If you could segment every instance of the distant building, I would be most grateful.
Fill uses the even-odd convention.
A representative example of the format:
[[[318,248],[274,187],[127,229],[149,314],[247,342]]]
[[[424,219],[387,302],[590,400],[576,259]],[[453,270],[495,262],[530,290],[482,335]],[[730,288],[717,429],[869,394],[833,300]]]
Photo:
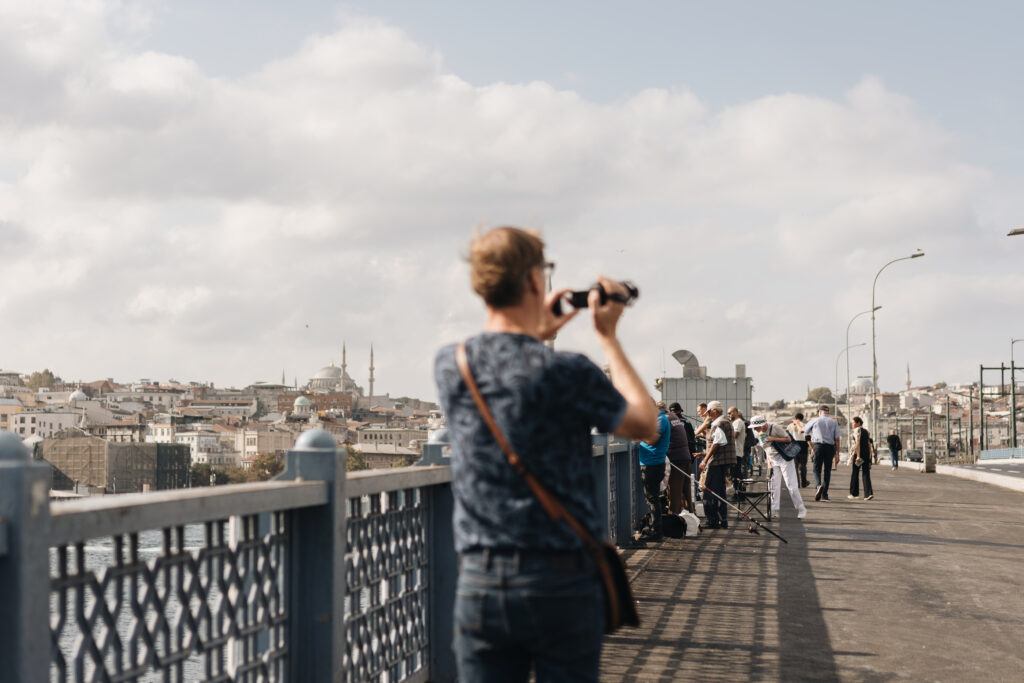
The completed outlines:
[[[678,350],[671,355],[683,366],[683,376],[678,378],[663,377],[656,380],[656,386],[660,391],[662,400],[669,404],[679,402],[685,414],[696,419],[698,403],[719,400],[725,409],[734,404],[747,417],[751,416],[752,398],[752,379],[746,376],[746,366],[741,364],[735,365],[735,377],[708,377],[706,366],[700,366],[695,355],[688,350]]]
[[[45,440],[37,446],[37,453],[52,466],[52,489],[69,490],[79,486],[106,493],[122,493],[143,491],[147,487],[153,490],[183,488],[188,485],[189,467],[189,450],[187,446],[172,444],[112,443],[95,436],[77,435],[66,432],[57,437]]]
[[[39,410],[25,411],[11,416],[9,430],[23,439],[33,435],[44,438],[48,438],[62,431],[76,426],[81,422],[82,416],[79,412],[69,409],[55,409],[53,410]],[[5,426],[0,421],[0,427]]]
[[[11,427],[14,419],[14,415],[25,410],[24,404],[19,400],[15,398],[0,398],[0,429],[15,432]]]
[[[373,424],[356,430],[356,447],[362,450],[365,445],[381,446],[380,445],[408,447],[415,441],[425,441],[428,436],[428,430],[424,428],[392,427],[385,427],[378,424]]]

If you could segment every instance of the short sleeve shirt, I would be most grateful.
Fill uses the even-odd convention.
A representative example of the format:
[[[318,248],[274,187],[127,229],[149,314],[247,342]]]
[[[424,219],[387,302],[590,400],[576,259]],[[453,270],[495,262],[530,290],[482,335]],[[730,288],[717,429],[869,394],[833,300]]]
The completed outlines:
[[[804,433],[810,435],[813,443],[821,443],[834,445],[835,441],[840,438],[840,429],[836,420],[826,415],[822,415],[812,419],[805,424]]]
[[[591,428],[610,433],[622,422],[627,403],[601,369],[583,355],[551,350],[537,339],[523,335],[486,332],[466,340],[467,353],[473,376],[501,431],[529,470],[595,537],[601,537],[593,467]],[[452,486],[455,502],[453,521],[457,552],[487,548],[562,550],[582,547],[581,541],[565,523],[552,521],[520,475],[513,470],[482,418],[455,364],[455,344],[440,349],[435,358],[435,379],[452,444]]]
[[[669,447],[671,436],[671,428],[670,423],[665,412],[663,410],[658,417],[658,428],[659,440],[653,445],[640,441],[639,446],[638,453],[640,465],[645,466],[659,465],[664,463]]]
[[[715,445],[724,446],[728,444],[728,440],[727,437],[723,431],[723,423],[728,425],[732,428],[731,424],[721,416],[712,424],[712,444]]]

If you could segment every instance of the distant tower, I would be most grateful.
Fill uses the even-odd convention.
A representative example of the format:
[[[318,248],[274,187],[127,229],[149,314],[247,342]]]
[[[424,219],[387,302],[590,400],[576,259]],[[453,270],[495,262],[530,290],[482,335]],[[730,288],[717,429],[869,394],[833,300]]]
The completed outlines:
[[[372,402],[374,382],[374,357],[373,346],[371,343],[370,354],[369,379],[369,404],[372,408]]]
[[[346,357],[346,346],[343,340],[342,359],[341,367],[342,373],[341,375],[343,379],[346,375],[347,364]],[[371,362],[372,365],[372,359]]]
[[[282,386],[286,386],[286,380],[285,371],[286,370],[282,369],[282,375],[281,384]]]
[[[906,387],[908,392],[911,388],[911,379],[909,363],[908,361],[906,372]]]

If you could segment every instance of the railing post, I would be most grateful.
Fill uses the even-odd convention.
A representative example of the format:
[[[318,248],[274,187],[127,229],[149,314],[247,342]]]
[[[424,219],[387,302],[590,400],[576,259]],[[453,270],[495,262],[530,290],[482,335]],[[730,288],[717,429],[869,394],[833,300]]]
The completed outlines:
[[[613,500],[611,485],[612,479],[608,444],[610,436],[594,431],[592,435],[592,464],[595,482],[595,489],[598,519],[601,520],[601,533],[603,537],[610,538],[612,533],[613,516],[611,512]]]
[[[346,588],[345,565],[345,462],[333,436],[324,430],[311,430],[300,434],[293,449],[288,451],[285,471],[276,480],[329,481],[329,499],[325,506],[297,509],[291,513],[289,558],[290,578],[290,596],[288,634],[290,681],[344,681],[342,659],[345,651],[344,632],[344,604]]]
[[[33,462],[21,439],[10,432],[0,430],[0,541],[4,547],[0,547],[0,589],[3,593],[0,603],[0,656],[0,683],[48,680],[51,642],[49,627],[49,562],[48,558],[49,512],[49,468],[45,463]]]
[[[457,677],[455,657],[452,647],[454,635],[454,606],[458,568],[458,560],[454,549],[453,512],[454,500],[450,483],[423,488],[427,509],[428,569],[429,578],[428,625],[429,680],[435,682],[455,681]]]

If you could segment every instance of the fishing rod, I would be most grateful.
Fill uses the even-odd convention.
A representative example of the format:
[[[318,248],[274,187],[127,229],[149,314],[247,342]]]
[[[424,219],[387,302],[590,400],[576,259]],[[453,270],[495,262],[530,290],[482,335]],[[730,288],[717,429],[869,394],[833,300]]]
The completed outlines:
[[[670,466],[686,476],[704,493],[709,493],[736,511],[754,525],[776,537],[783,542],[788,544],[788,541],[776,532],[764,526],[745,512],[705,486],[701,486],[692,475],[670,461],[666,460]],[[754,526],[749,526],[748,531],[752,534],[759,535]]]

